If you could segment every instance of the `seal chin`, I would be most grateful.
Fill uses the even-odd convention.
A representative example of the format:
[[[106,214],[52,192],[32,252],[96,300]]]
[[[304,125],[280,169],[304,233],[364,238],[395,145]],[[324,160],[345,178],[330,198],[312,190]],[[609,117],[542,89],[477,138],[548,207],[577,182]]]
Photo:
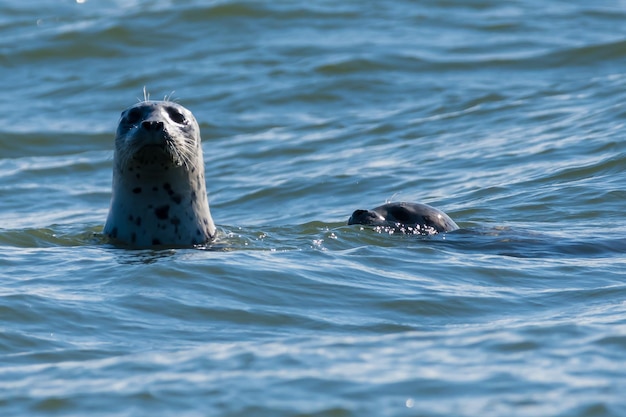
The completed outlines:
[[[160,144],[147,144],[140,147],[133,155],[133,160],[143,165],[162,164],[171,164],[178,167],[182,165],[182,161],[178,157],[175,150],[168,142]]]

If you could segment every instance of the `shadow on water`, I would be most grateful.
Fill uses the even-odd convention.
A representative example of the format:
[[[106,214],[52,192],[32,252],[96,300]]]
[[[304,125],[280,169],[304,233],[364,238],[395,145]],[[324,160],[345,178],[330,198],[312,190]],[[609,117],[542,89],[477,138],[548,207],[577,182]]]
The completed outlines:
[[[449,251],[525,258],[600,257],[626,253],[626,239],[622,234],[603,232],[593,236],[569,235],[510,227],[496,227],[472,226],[452,232],[427,236],[394,232],[356,225],[346,225],[342,222],[328,223],[314,221],[298,225],[270,226],[263,228],[220,226],[218,237],[213,243],[193,248],[135,248],[111,243],[102,235],[100,225],[76,231],[75,226],[69,227],[54,225],[47,228],[16,230],[0,230],[0,246],[24,248],[79,247],[100,247],[127,252],[130,257],[126,260],[131,263],[151,263],[175,255],[178,250],[198,250],[211,252],[258,251],[276,252],[321,250],[326,251],[341,251],[364,247],[398,248],[429,247]]]
[[[218,252],[243,251],[265,251],[274,252],[319,250],[326,251],[345,251],[364,246],[390,248],[431,247],[448,251],[488,255],[489,254],[519,258],[565,258],[574,256],[587,257],[601,257],[626,253],[626,237],[603,233],[596,236],[566,237],[557,234],[505,227],[476,227],[461,229],[453,232],[430,235],[391,233],[372,228],[355,225],[348,226],[342,223],[309,222],[303,225],[270,227],[264,229],[240,227],[222,228],[220,238],[213,243],[196,249]]]
[[[596,236],[576,237],[566,237],[546,232],[540,232],[504,227],[494,227],[492,228],[475,228],[463,229],[447,234],[446,240],[438,239],[431,244],[440,245],[446,245],[450,248],[464,252],[470,252],[482,254],[490,254],[520,258],[554,258],[578,256],[585,257],[603,257],[626,252],[626,237],[600,233]]]

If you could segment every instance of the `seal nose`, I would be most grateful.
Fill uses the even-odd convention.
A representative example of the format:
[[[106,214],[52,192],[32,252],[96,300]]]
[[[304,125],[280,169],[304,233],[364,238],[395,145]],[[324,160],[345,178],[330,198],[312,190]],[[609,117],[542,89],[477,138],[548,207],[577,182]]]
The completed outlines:
[[[368,210],[356,209],[351,216],[348,221],[348,225],[359,224],[363,224],[365,218],[368,214],[369,212]]]
[[[142,128],[147,131],[162,131],[164,126],[164,123],[160,121],[146,120],[141,123]]]

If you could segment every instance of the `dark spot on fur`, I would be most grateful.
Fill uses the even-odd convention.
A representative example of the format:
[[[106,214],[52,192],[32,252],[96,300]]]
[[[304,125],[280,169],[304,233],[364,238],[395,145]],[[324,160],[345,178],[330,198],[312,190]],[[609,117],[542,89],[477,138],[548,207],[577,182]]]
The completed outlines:
[[[131,235],[131,242],[134,243],[136,242],[136,234],[134,231]]]
[[[118,231],[117,227],[114,227],[111,231],[110,236],[113,238],[117,238],[118,232]]]
[[[152,244],[155,245],[160,245],[161,243],[159,239],[153,238],[152,240]]]
[[[155,211],[155,215],[156,215],[158,219],[164,220],[168,218],[169,214],[168,215],[170,206],[168,205],[164,205],[166,206],[161,206],[156,208]]]
[[[170,219],[171,224],[175,225],[176,226],[180,225],[181,222],[179,218],[177,217],[172,217],[171,221]]]
[[[132,190],[134,192],[132,193],[138,194],[142,192],[142,188],[141,187],[137,187]]]
[[[136,174],[136,178],[139,179],[141,178],[141,176],[138,172],[138,174]]]
[[[192,191],[191,194],[191,201],[194,202],[196,201],[197,197],[197,195],[195,191]]]
[[[133,215],[129,215],[128,218],[129,221],[133,221],[134,217]]]
[[[158,187],[155,186],[151,189],[155,192],[158,191]]]
[[[170,183],[164,183],[163,186],[164,189],[176,204],[180,204],[182,200],[182,196],[180,194],[176,194],[172,188]]]
[[[196,234],[199,236],[203,235],[202,234],[201,230],[199,229],[197,229]]]
[[[137,217],[135,221],[135,223],[137,226],[141,226],[142,219],[141,217]]]

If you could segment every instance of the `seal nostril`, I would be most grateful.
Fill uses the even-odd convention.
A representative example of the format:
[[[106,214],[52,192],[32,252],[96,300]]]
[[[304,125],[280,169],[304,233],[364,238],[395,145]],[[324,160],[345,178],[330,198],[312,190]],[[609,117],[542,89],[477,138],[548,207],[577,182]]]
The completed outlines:
[[[159,131],[163,130],[164,126],[164,123],[160,121],[143,121],[141,124],[142,128],[148,131]]]

